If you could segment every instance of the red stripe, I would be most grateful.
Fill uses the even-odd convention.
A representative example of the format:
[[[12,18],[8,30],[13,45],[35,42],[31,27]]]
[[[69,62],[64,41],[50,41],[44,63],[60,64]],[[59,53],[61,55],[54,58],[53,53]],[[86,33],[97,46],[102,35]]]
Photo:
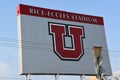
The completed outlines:
[[[71,21],[84,23],[95,24],[100,25],[104,25],[103,18],[101,17],[88,15],[75,13],[67,12],[63,11],[55,10],[44,8],[30,6],[21,4],[20,3],[17,7],[17,16],[21,14],[35,16],[49,18],[62,20]]]

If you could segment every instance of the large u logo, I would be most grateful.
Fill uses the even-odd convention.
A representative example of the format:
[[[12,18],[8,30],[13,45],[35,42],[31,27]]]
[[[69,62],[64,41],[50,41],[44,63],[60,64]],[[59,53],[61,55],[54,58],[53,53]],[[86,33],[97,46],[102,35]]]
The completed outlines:
[[[84,38],[84,32],[83,27],[79,26],[77,26],[67,25],[67,26],[63,24],[51,23],[49,23],[49,26],[50,34],[53,35],[54,50],[55,52],[61,59],[66,60],[79,60],[82,55],[84,54],[83,43],[82,39]],[[72,43],[73,47],[71,48],[67,48],[63,45],[66,44],[64,38],[66,36],[67,36],[71,37],[72,41]]]

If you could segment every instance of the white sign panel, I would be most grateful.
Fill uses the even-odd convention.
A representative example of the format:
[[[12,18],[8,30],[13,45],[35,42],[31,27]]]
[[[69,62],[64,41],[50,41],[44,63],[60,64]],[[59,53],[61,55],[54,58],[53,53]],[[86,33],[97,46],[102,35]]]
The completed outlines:
[[[93,46],[101,46],[102,48],[102,52],[101,52],[103,59],[102,67],[104,68],[106,76],[111,74],[111,70],[108,52],[105,35],[104,28],[103,18],[102,17],[87,15],[68,12],[43,8],[36,7],[20,4],[17,8],[18,27],[19,57],[19,68],[20,72],[19,73],[24,75],[27,74],[34,74],[32,75],[41,74],[57,74],[74,75],[78,75],[82,74],[89,75],[94,75],[96,74],[95,69],[95,65],[93,60],[92,49]]]

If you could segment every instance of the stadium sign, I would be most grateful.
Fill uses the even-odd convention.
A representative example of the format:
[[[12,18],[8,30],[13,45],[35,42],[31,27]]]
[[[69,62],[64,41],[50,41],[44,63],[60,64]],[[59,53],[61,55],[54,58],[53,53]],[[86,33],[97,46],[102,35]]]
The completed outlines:
[[[102,65],[105,70],[105,75],[109,75],[111,74],[111,70],[108,52],[105,35],[103,18],[102,17],[89,15],[75,13],[63,11],[44,8],[37,7],[21,4],[19,4],[17,8],[17,14],[18,28],[18,32],[19,60],[19,74],[25,75],[26,74],[31,74],[35,75],[42,74],[53,74],[78,75],[82,74],[89,75],[94,75],[96,74],[94,65],[93,56],[91,51],[93,46],[101,46],[103,50],[101,54],[103,58],[103,62]]]

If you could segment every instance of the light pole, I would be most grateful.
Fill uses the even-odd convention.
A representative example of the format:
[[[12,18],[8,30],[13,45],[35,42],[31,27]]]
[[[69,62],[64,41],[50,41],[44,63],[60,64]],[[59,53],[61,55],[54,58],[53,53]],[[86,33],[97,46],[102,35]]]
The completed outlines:
[[[98,46],[93,46],[92,51],[94,58],[95,65],[95,69],[97,74],[97,79],[99,80],[103,80],[103,69],[101,65],[102,63],[102,59],[101,55],[102,47]]]

